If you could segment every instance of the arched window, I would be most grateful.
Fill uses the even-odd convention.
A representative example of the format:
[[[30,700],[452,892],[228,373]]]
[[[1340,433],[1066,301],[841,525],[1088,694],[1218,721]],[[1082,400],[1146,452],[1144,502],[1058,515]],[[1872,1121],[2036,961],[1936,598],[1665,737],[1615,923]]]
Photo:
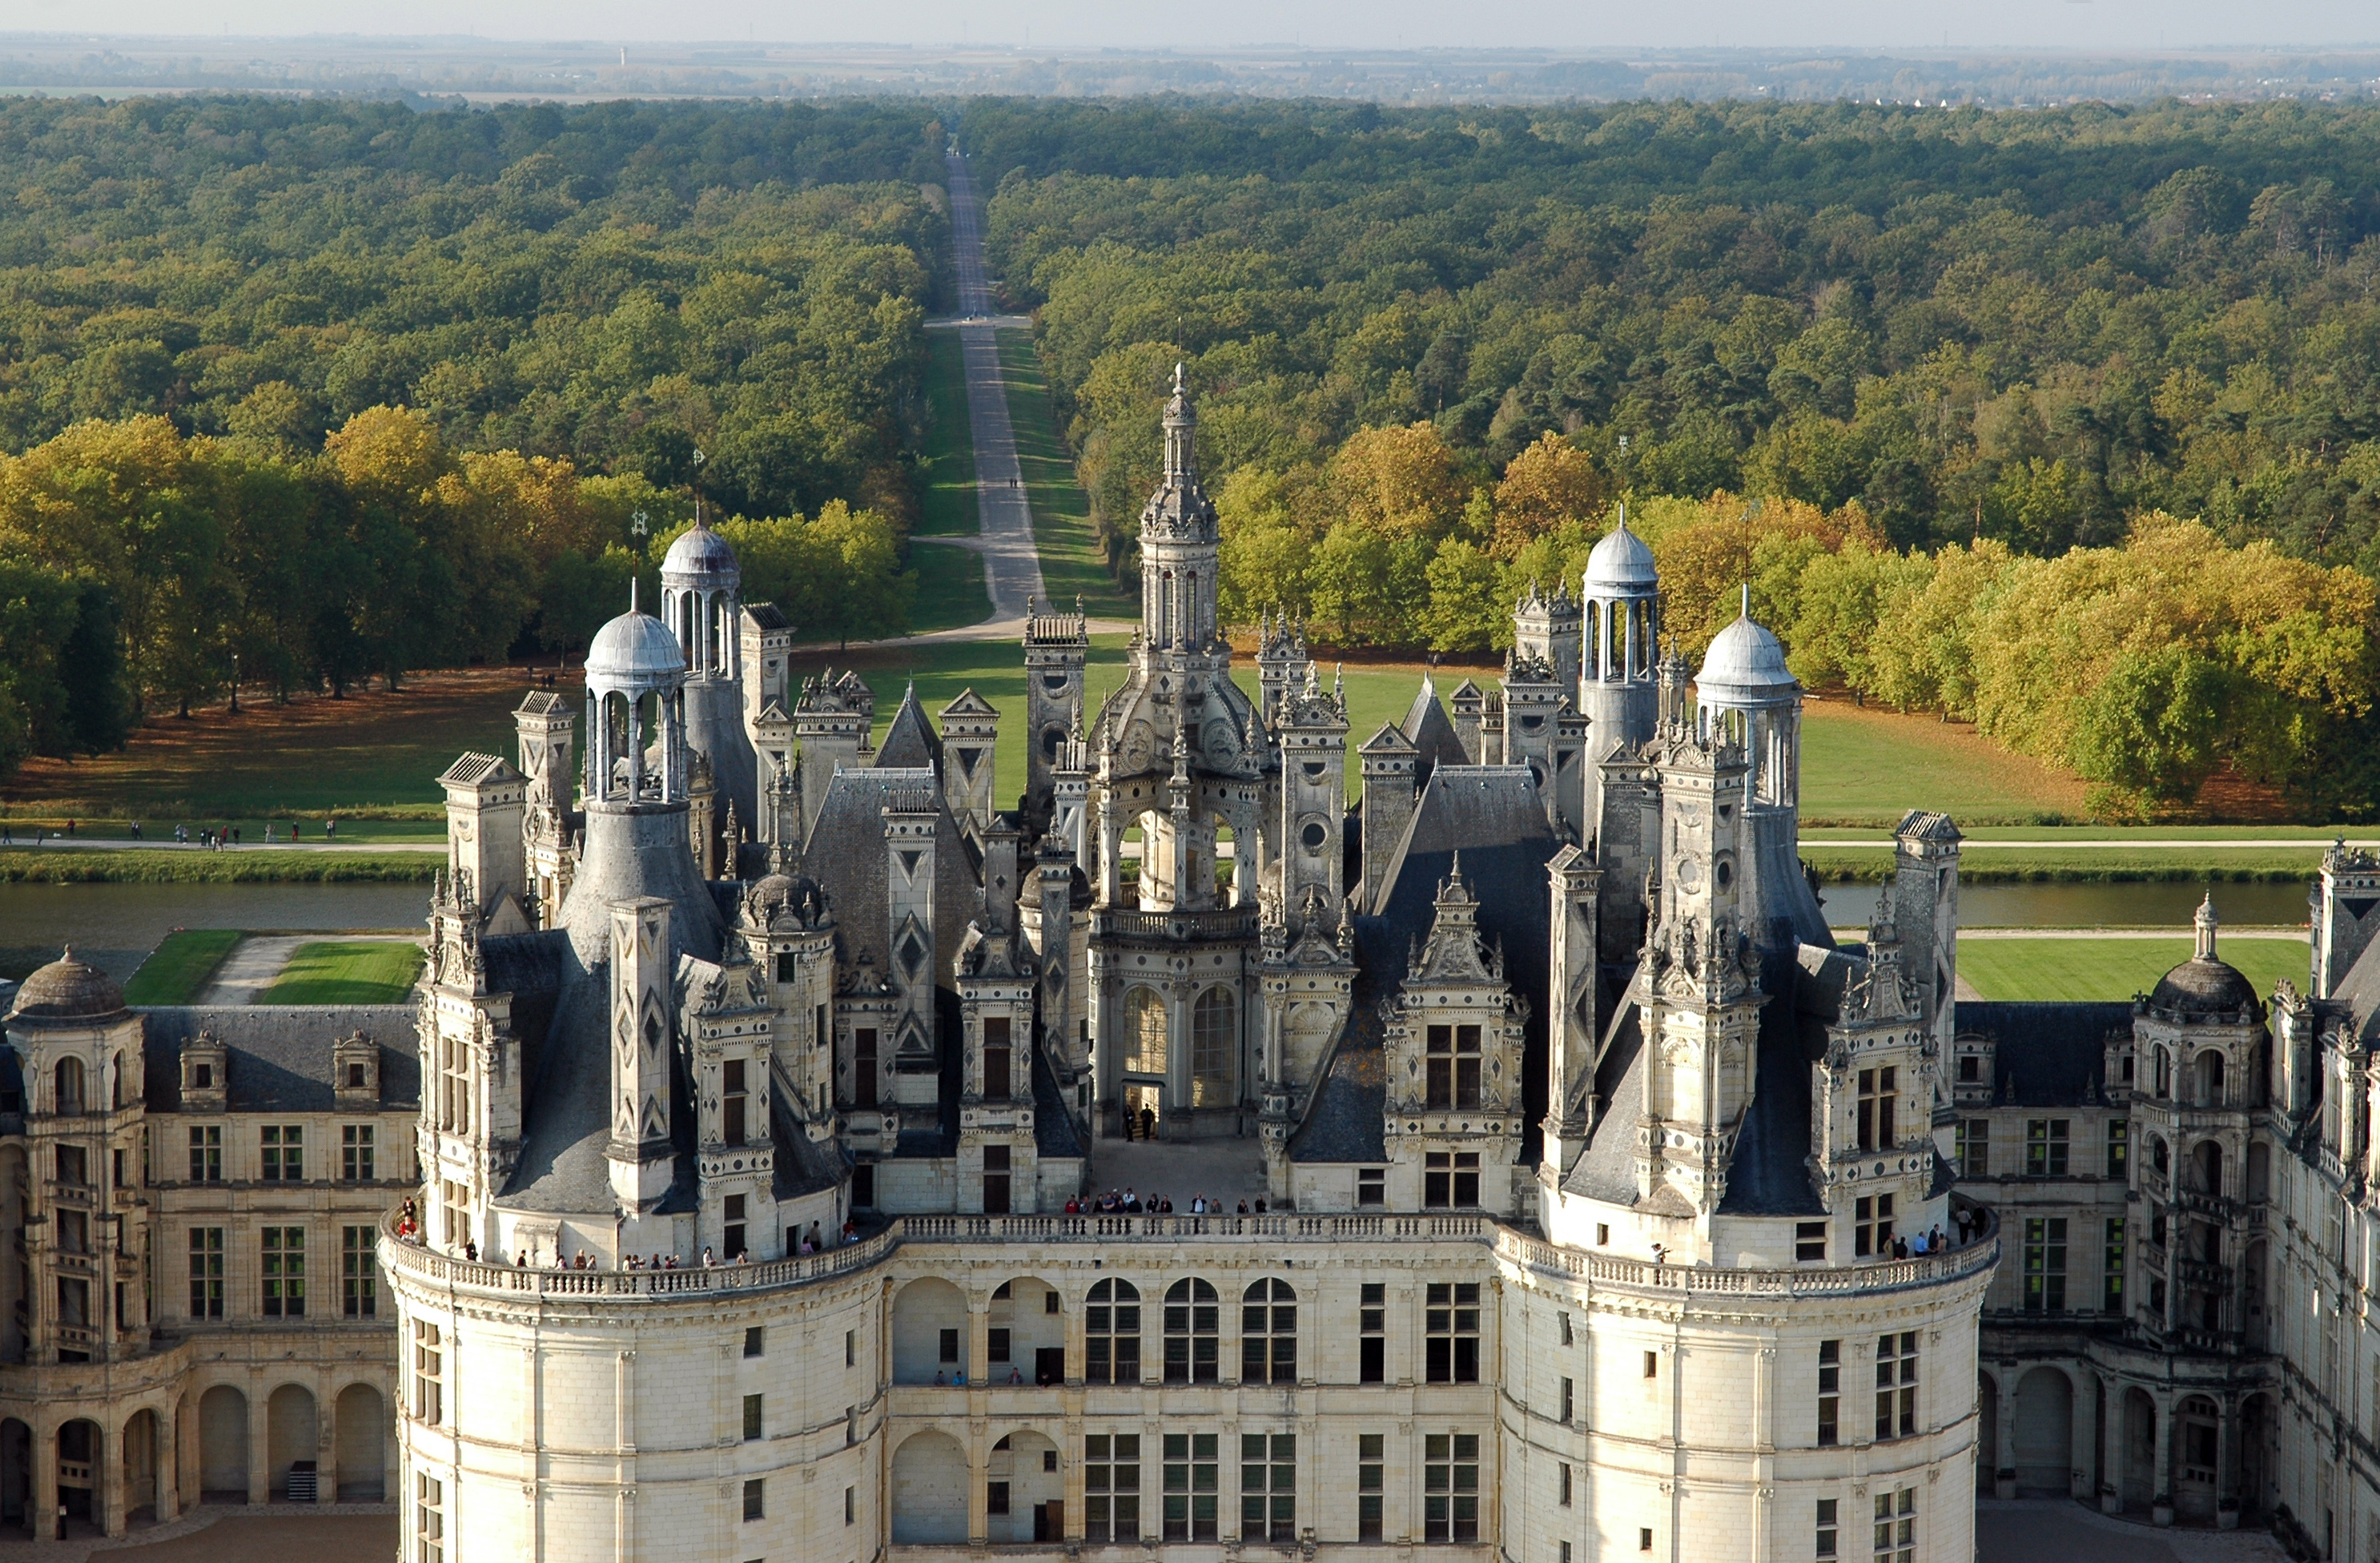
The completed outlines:
[[[2166,1049],[2160,1046],[2154,1052],[2154,1095],[2161,1099],[2170,1096],[2170,1058]]]
[[[110,1109],[117,1109],[123,1108],[123,1069],[122,1055],[118,1053],[111,1056],[109,1070],[110,1086]]]
[[[2169,1171],[2169,1153],[2167,1142],[2160,1136],[2151,1136],[2151,1169],[2161,1177]]]
[[[2211,1195],[2221,1195],[2223,1192],[2223,1150],[2217,1143],[2210,1140],[2201,1142],[2195,1148],[2193,1155],[2194,1169],[2199,1191]]]
[[[1232,1098],[1237,1036],[1235,997],[1230,988],[1219,986],[1209,988],[1198,998],[1194,1008],[1192,1045],[1192,1105],[1202,1108],[1229,1106]]]
[[[1168,1383],[1216,1383],[1218,1377],[1219,1300],[1215,1289],[1203,1279],[1186,1278],[1174,1283],[1166,1292],[1164,1311],[1165,1357],[1164,1380]]]
[[[1086,1315],[1086,1379],[1092,1384],[1138,1384],[1140,1380],[1140,1308],[1137,1290],[1131,1282],[1111,1278],[1096,1284],[1089,1291]]]
[[[2220,1052],[2212,1048],[2200,1052],[2196,1060],[2198,1093],[2198,1105],[2204,1107],[2219,1107],[2224,1105],[2225,1081],[2224,1057]]]
[[[1168,1018],[1164,1000],[1155,989],[1139,986],[1129,992],[1126,1002],[1123,1069],[1135,1073],[1164,1074],[1168,1066]]]
[[[1244,1292],[1242,1383],[1296,1383],[1296,1295],[1288,1282],[1276,1278],[1253,1282]]]
[[[78,1114],[85,1110],[85,1070],[79,1060],[69,1057],[59,1060],[54,1070],[54,1111],[62,1114]]]

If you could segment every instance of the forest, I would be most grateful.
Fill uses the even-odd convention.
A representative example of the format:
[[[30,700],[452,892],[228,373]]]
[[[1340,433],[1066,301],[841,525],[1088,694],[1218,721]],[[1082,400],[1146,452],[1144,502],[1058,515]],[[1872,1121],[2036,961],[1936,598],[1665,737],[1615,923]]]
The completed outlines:
[[[276,693],[582,645],[691,513],[696,486],[778,563],[765,570],[811,636],[904,624],[927,315],[949,285],[941,128],[917,107],[605,104],[423,115],[390,103],[209,97],[103,103],[22,98],[0,103],[0,769],[26,755],[106,748],[139,715],[221,696],[233,679]]]
[[[1098,517],[1120,562],[1156,463],[1158,388],[1179,357],[1201,394],[1201,451],[1225,524],[1227,587],[1237,616],[1287,610],[1342,642],[1479,651],[1506,642],[1512,599],[1568,575],[1622,502],[1656,531],[1689,657],[1739,578],[1706,581],[1671,553],[1769,558],[1764,608],[1810,677],[1957,718],[2093,780],[2111,811],[2185,805],[2215,764],[2234,764],[2323,818],[2372,808],[2380,776],[2371,710],[2380,677],[2369,589],[2380,560],[2380,110],[2304,104],[2090,106],[2018,114],[1851,104],[1644,103],[1562,108],[1389,111],[1364,104],[974,104],[961,128],[990,184],[990,257],[1026,309]],[[1963,678],[1888,679],[1815,643],[1791,600],[1803,574],[1964,579],[1973,667],[2032,666],[2022,693],[1994,705]],[[2240,588],[2220,607],[2143,588],[2181,559]],[[2102,627],[2036,643],[2025,611],[2080,591]],[[1871,580],[1868,624],[1896,628],[1912,600]],[[1993,592],[2022,579],[2004,620],[1979,612]],[[2284,643],[2304,654],[2285,677],[2269,653]]]

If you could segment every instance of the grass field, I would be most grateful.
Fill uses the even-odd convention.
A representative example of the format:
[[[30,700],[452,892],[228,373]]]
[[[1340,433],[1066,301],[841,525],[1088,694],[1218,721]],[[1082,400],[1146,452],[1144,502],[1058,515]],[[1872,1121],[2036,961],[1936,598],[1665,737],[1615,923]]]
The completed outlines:
[[[212,825],[242,820],[245,840],[261,842],[263,817],[303,819],[305,840],[320,840],[324,813],[341,812],[341,832],[360,840],[411,825],[412,834],[443,840],[443,796],[435,780],[465,748],[511,755],[515,749],[511,714],[539,674],[505,667],[422,674],[394,694],[379,689],[296,699],[286,706],[250,702],[237,718],[215,707],[184,719],[155,718],[137,729],[125,749],[92,759],[31,759],[6,784],[3,808],[12,823],[75,818],[116,823],[137,817],[154,836],[178,819]],[[384,816],[370,821],[354,818],[359,809]]]
[[[2034,827],[2036,822],[2084,819],[2084,783],[2031,759],[2001,750],[1966,726],[1853,705],[1843,699],[1812,699],[1803,708],[1801,804],[1803,821],[1812,825],[1890,826],[1912,806],[1950,814],[1965,830],[1971,824]]]
[[[1958,975],[1985,999],[2013,1000],[2121,1000],[2153,988],[2164,973],[2192,955],[2190,939],[2104,937],[2095,938],[1961,938],[1958,949]],[[2248,977],[2259,994],[2269,994],[2276,981],[2287,976],[2302,986],[2306,976],[2307,948],[2302,939],[2259,939],[2234,937],[2220,941],[2219,955]]]
[[[923,539],[911,546],[911,563],[919,576],[919,586],[912,614],[912,629],[917,633],[962,627],[984,622],[991,613],[981,555],[973,550]]]
[[[912,536],[924,538],[976,535],[979,529],[971,434],[967,410],[961,335],[957,330],[928,331],[929,363],[926,386],[930,422],[918,458],[919,518]]]
[[[188,929],[169,934],[124,987],[127,1003],[146,1006],[191,1004],[244,935],[240,931],[229,929]]]
[[[1030,497],[1044,581],[1054,603],[1070,608],[1078,597],[1093,617],[1138,618],[1137,596],[1119,588],[1094,542],[1086,496],[1075,481],[1072,457],[1057,428],[1049,393],[1028,331],[1014,329],[995,333],[1021,474]]]
[[[113,851],[0,851],[0,883],[186,883],[429,882],[445,861],[438,852],[364,854],[163,852],[131,849]]]
[[[260,1002],[277,1005],[317,1004],[359,1005],[401,1003],[409,992],[423,963],[423,952],[416,944],[395,941],[328,941],[301,945]]]

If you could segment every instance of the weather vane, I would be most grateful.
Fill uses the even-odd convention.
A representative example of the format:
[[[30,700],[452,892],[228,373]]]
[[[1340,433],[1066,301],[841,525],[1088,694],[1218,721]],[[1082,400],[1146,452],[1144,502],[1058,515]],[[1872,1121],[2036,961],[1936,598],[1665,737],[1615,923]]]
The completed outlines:
[[[631,528],[632,536],[642,537],[649,535],[648,515],[644,510],[639,509],[633,513]]]

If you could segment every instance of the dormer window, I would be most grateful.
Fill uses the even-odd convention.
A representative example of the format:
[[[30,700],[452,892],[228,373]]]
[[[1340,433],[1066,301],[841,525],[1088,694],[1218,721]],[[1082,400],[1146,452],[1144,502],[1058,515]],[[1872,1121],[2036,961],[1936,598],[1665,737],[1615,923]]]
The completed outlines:
[[[367,1107],[377,1103],[381,1094],[379,1046],[372,1038],[359,1032],[337,1039],[334,1045],[333,1073],[335,1098],[342,1106]]]
[[[210,1063],[194,1063],[191,1067],[191,1084],[195,1088],[202,1090],[213,1088],[213,1066]]]

